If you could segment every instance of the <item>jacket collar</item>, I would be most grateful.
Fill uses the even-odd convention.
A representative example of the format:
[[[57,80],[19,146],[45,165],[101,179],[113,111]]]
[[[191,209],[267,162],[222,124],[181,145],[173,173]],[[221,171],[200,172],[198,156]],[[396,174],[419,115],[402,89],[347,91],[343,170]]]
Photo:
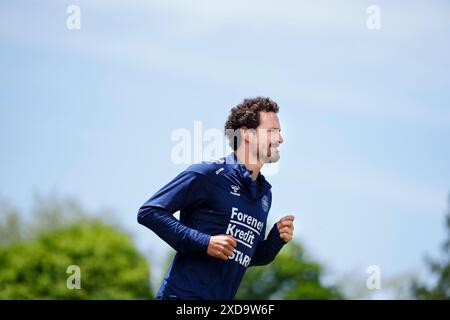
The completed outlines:
[[[237,171],[245,185],[250,188],[252,181],[251,177],[253,172],[252,171],[247,169],[243,163],[238,159],[235,152],[230,153],[225,159],[225,162],[227,165],[231,165],[234,170]],[[263,174],[262,175],[260,171],[257,178],[257,182],[259,180],[260,184],[262,187],[263,193],[264,193],[271,189],[272,186],[270,184],[265,178]]]

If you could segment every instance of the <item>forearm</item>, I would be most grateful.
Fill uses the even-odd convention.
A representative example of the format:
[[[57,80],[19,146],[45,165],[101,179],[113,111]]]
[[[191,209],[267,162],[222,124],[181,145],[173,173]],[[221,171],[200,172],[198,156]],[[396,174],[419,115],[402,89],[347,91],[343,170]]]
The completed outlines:
[[[171,212],[158,207],[148,206],[144,206],[139,210],[138,217],[138,222],[151,230],[178,252],[204,252],[206,253],[210,237],[210,236],[188,227],[175,218]]]
[[[266,265],[273,261],[279,252],[286,243],[285,241],[280,238],[279,232],[275,224],[268,235],[266,240],[259,242],[255,254],[250,262],[250,266],[259,266]]]

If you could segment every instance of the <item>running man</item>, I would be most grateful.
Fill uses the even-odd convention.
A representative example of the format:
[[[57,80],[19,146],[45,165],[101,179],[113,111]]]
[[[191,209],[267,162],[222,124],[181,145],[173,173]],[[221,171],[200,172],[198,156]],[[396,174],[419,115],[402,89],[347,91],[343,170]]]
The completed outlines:
[[[234,298],[247,267],[265,265],[272,262],[284,245],[292,239],[294,227],[293,223],[294,217],[289,215],[282,218],[272,226],[265,240],[267,218],[272,203],[271,186],[260,172],[264,164],[277,162],[280,157],[278,148],[283,142],[278,114],[279,106],[269,98],[258,97],[246,100],[232,109],[225,125],[226,133],[234,152],[218,161],[193,164],[162,188],[141,207],[138,213],[138,222],[154,232],[177,252],[158,292],[157,299],[186,299],[229,300]],[[173,214],[180,210],[180,220],[176,219]]]

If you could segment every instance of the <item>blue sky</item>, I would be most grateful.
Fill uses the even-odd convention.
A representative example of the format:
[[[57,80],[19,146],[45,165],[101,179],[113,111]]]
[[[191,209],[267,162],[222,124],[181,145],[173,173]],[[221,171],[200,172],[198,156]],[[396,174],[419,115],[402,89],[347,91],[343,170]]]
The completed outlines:
[[[334,278],[345,276],[365,285],[367,265],[377,264],[386,278],[409,272],[424,274],[424,253],[436,253],[445,236],[443,227],[450,180],[450,44],[450,4],[445,1],[377,1],[195,1],[159,0],[127,2],[113,1],[1,1],[0,6],[0,194],[25,211],[32,206],[35,193],[46,195],[52,192],[77,198],[90,210],[112,209],[116,220],[133,233],[142,251],[155,259],[155,274],[163,272],[158,267],[169,248],[136,222],[136,211],[148,197],[185,167],[171,163],[171,133],[180,127],[193,131],[194,121],[202,121],[203,128],[222,128],[230,108],[246,97],[262,95],[271,97],[280,104],[280,118],[285,138],[278,173],[269,177],[273,190],[272,222],[288,213],[296,216],[296,237],[305,243],[311,255],[325,263]],[[368,30],[366,8],[373,3],[381,8],[381,30]],[[68,30],[66,9],[73,3],[81,8],[81,30]]]

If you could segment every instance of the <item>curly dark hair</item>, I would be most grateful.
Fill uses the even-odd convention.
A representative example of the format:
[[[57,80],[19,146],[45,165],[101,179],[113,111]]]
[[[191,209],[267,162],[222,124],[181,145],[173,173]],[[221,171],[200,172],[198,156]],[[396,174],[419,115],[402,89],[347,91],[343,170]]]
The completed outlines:
[[[228,137],[230,146],[236,151],[240,143],[240,128],[245,127],[252,129],[256,129],[260,123],[260,111],[278,113],[279,108],[276,102],[267,97],[257,97],[255,98],[248,98],[235,107],[231,108],[230,114],[225,124],[225,133]]]

